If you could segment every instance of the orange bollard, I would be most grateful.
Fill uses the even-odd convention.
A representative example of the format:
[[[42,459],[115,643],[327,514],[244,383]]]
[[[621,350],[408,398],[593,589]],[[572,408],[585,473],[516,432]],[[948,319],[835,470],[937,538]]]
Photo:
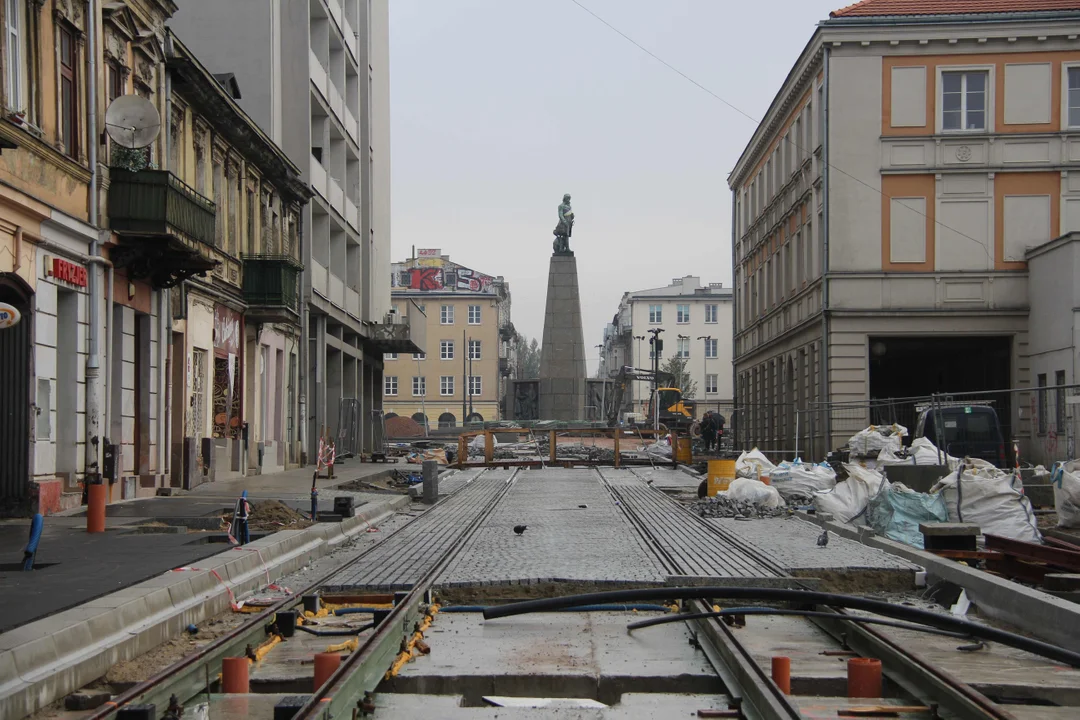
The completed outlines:
[[[249,661],[247,657],[235,657],[231,658],[224,658],[222,662],[222,691],[227,694],[248,694],[250,689],[249,680]]]
[[[848,675],[848,698],[882,698],[882,674],[881,661],[877,659],[861,658],[853,658],[848,661],[847,667]]]
[[[101,483],[93,483],[88,485],[87,533],[99,533],[105,531],[106,519],[106,486]]]
[[[772,672],[772,680],[785,695],[791,695],[790,672],[790,658],[782,656],[775,656],[771,658]]]
[[[341,657],[338,653],[317,653],[314,658],[314,690],[320,688],[330,678],[340,665]]]

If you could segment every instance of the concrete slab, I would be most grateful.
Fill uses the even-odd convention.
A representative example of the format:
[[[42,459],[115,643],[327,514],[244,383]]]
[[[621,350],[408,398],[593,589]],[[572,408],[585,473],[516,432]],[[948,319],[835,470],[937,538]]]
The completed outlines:
[[[729,700],[726,695],[704,694],[624,693],[618,703],[603,709],[536,709],[484,707],[469,706],[464,697],[453,695],[440,696],[390,693],[377,693],[376,698],[378,717],[390,720],[409,720],[419,717],[433,717],[442,720],[470,720],[474,718],[506,720],[535,720],[539,718],[557,718],[561,720],[654,720],[658,718],[695,717],[700,709],[727,709]]]
[[[596,612],[592,613],[545,613],[485,622],[479,613],[439,614],[426,637],[433,652],[406,665],[398,676],[385,684],[385,691],[430,694],[462,694],[470,705],[479,706],[482,695],[588,697],[610,704],[627,692],[718,693],[724,690],[703,653],[690,645],[688,632],[684,626],[670,626],[659,632],[628,634],[626,624],[650,615],[644,613]]]

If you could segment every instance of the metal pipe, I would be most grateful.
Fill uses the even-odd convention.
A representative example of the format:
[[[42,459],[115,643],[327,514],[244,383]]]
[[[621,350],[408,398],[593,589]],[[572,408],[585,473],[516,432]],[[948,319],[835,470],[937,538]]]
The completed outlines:
[[[301,320],[300,335],[299,360],[295,382],[297,386],[297,441],[300,451],[297,459],[299,467],[303,467],[307,458],[308,426],[307,407],[307,398],[309,386],[309,376],[308,353],[309,349],[310,319],[307,289],[306,286],[310,271],[310,262],[305,262],[299,278],[299,289]],[[305,259],[304,226],[303,221],[304,213],[300,211],[298,222],[298,256],[301,260]]]
[[[85,407],[85,460],[84,475],[87,480],[96,481],[100,475],[102,404],[102,389],[99,383],[100,373],[100,279],[96,261],[91,266],[88,276],[88,338],[87,343]],[[98,206],[98,145],[97,120],[98,106],[97,83],[97,24],[98,5],[97,0],[88,0],[87,11],[87,132],[88,159],[90,170],[88,221],[96,234],[90,245],[89,255],[93,258],[100,257]]]
[[[821,400],[826,403],[829,398],[829,325],[828,321],[829,291],[828,275],[829,259],[830,204],[829,141],[830,49],[826,46],[823,50],[822,137],[822,188],[823,200],[821,280],[822,284],[822,338],[820,359],[820,371]],[[824,421],[824,432],[823,453],[828,454],[832,430],[831,413],[826,411]]]
[[[112,264],[110,262],[107,280],[106,295],[105,337],[106,357],[104,393],[104,430],[106,437],[111,430],[112,406],[112,395],[111,391],[114,380],[113,363],[109,361],[113,350],[114,328],[115,315],[114,310],[114,276]]]
[[[158,428],[158,466],[163,478],[169,478],[171,466],[171,452],[169,446],[171,440],[172,372],[171,312],[171,289],[164,288],[159,291],[159,370],[161,377],[159,397]],[[178,168],[172,167],[171,157],[172,143],[171,135],[172,119],[172,73],[166,70],[162,79],[165,112],[162,121],[162,150],[161,167],[175,174]],[[164,32],[163,47],[165,58],[173,56],[172,32],[167,27]]]
[[[777,602],[793,602],[812,605],[822,605],[867,611],[891,618],[925,624],[939,629],[950,630],[1023,650],[1076,667],[1080,667],[1080,654],[1059,646],[953,617],[916,608],[857,596],[781,588],[739,587],[661,587],[599,592],[527,601],[489,608],[482,613],[487,620],[537,612],[550,612],[584,605],[678,599],[740,599]]]

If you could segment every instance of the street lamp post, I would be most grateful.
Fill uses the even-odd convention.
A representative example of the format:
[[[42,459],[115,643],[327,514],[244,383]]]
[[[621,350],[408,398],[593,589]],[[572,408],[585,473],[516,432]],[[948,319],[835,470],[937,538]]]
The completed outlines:
[[[707,385],[708,369],[707,362],[709,358],[709,353],[712,337],[707,335],[705,336],[700,336],[696,339],[704,340],[703,366],[704,370],[703,374],[705,383],[704,392],[707,400],[708,392],[708,383]]]
[[[646,339],[646,335],[641,335],[639,336],[632,336],[637,342],[637,351],[636,358],[633,359],[631,364],[636,368],[641,366],[640,361],[642,359],[641,354],[641,341]],[[635,394],[640,389],[640,385],[635,385]]]
[[[598,368],[599,374],[602,381],[602,397],[600,409],[600,421],[606,420],[606,389],[607,371],[605,366],[605,362],[603,350],[605,346],[601,343],[596,346],[600,351],[600,356]]]

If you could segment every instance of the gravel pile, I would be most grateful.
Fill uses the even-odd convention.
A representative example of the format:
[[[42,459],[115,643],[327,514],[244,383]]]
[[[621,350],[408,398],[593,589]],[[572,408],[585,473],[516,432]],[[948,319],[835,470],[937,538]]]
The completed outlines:
[[[795,511],[790,507],[768,508],[760,507],[750,502],[734,500],[724,495],[719,495],[709,498],[702,498],[690,504],[690,510],[702,517],[709,518],[766,518],[787,517]]]

